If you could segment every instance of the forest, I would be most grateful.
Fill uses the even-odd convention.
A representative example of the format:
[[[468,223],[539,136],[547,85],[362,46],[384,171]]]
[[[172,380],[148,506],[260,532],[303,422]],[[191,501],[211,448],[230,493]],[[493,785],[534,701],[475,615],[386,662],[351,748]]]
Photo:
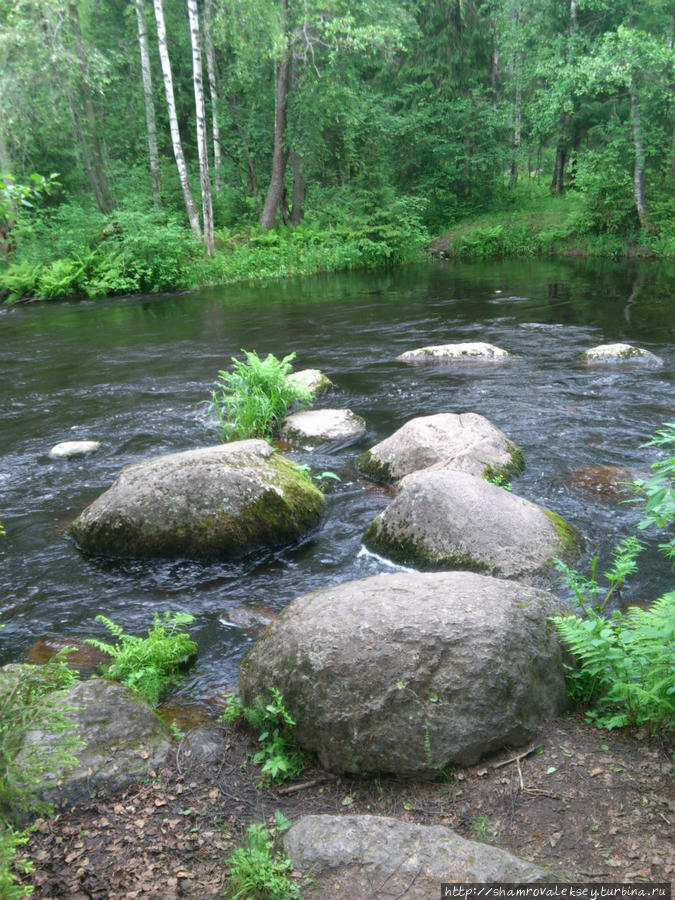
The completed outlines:
[[[660,0],[206,0],[1,0],[0,13],[0,300],[165,291],[244,279],[402,262],[435,246],[438,254],[461,257],[543,253],[668,258],[675,252],[673,181],[675,169],[673,14]]]

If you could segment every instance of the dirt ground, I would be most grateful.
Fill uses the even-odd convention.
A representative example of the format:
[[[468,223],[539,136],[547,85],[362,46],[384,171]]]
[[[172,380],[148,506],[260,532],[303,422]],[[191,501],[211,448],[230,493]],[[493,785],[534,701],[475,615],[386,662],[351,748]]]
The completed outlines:
[[[96,799],[88,805],[58,810],[55,818],[38,820],[25,853],[36,865],[31,877],[35,899],[64,898],[71,900],[173,900],[180,897],[201,900],[219,896],[227,885],[226,857],[243,839],[248,823],[266,821],[272,825],[276,809],[292,821],[307,813],[361,813],[394,816],[413,822],[445,825],[464,836],[499,846],[551,870],[557,879],[584,882],[675,881],[675,833],[674,748],[647,741],[645,734],[604,732],[587,725],[576,715],[551,721],[528,747],[505,751],[434,784],[389,778],[330,777],[320,770],[307,770],[301,779],[278,787],[260,787],[257,767],[247,760],[254,744],[232,726],[216,725],[223,752],[212,762],[197,761],[185,738],[155,778],[113,797]],[[313,898],[332,899],[320,880],[307,890]]]

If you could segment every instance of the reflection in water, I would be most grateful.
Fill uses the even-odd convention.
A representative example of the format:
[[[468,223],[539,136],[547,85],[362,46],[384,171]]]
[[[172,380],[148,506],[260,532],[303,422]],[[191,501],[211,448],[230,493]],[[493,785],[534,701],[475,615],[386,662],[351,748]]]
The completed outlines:
[[[201,651],[198,662],[176,694],[201,708],[235,686],[238,662],[256,639],[246,627],[225,624],[262,610],[271,617],[296,596],[343,581],[391,570],[390,563],[361,551],[361,533],[390,500],[390,490],[361,479],[352,467],[354,457],[414,416],[443,412],[477,412],[490,419],[522,447],[528,467],[514,483],[515,492],[554,509],[577,525],[587,537],[588,555],[598,551],[605,561],[614,542],[629,533],[639,515],[630,504],[614,504],[570,484],[569,473],[590,466],[623,466],[644,470],[654,458],[654,450],[639,447],[673,411],[672,304],[668,305],[672,267],[627,268],[614,263],[580,260],[553,262],[529,261],[433,265],[213,289],[199,293],[78,303],[39,304],[0,312],[3,428],[0,437],[0,518],[9,533],[0,542],[0,609],[7,627],[0,632],[0,662],[19,658],[40,636],[101,636],[94,616],[103,612],[130,632],[145,633],[156,611],[185,609],[197,617],[193,630]],[[328,491],[325,524],[302,545],[268,557],[256,556],[235,564],[101,560],[83,557],[62,530],[80,509],[110,485],[122,466],[142,458],[217,443],[201,406],[217,373],[243,348],[280,356],[295,350],[297,368],[320,368],[336,383],[336,390],[318,401],[318,406],[349,407],[367,420],[368,433],[357,445],[284,452],[317,471],[336,471],[343,480]],[[484,340],[510,350],[517,358],[507,368],[403,367],[393,361],[406,348],[465,340]],[[661,369],[581,369],[575,359],[587,346],[619,340],[637,343],[665,358]],[[652,534],[640,576],[629,585],[627,600],[655,597],[673,578]],[[61,439],[100,439],[100,453],[87,459],[50,461],[45,452]]]

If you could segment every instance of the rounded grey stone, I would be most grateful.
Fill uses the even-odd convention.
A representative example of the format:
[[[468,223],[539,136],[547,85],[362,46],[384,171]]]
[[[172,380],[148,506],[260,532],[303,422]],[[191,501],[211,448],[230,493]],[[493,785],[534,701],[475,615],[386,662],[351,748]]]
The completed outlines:
[[[461,342],[441,345],[428,346],[404,352],[395,359],[399,362],[413,364],[425,364],[463,362],[506,362],[512,358],[511,354],[501,348],[486,342]]]
[[[111,487],[84,510],[71,525],[70,532],[82,549],[88,552],[121,557],[183,557],[233,559],[256,550],[284,547],[297,542],[319,523],[325,502],[322,493],[288,461],[263,440],[247,440],[150,459],[124,468]]]
[[[390,436],[358,457],[357,466],[361,471],[377,480],[390,482],[430,466],[446,467],[481,477],[487,472],[509,476],[518,474],[524,468],[521,450],[503,432],[484,417],[475,413],[442,413],[433,415],[411,419]]]
[[[281,439],[297,444],[315,445],[323,442],[354,439],[359,437],[366,431],[366,423],[362,418],[348,409],[318,409],[316,410],[304,410],[290,415],[284,421],[279,435]]]
[[[313,397],[317,397],[328,391],[334,387],[333,383],[327,376],[317,369],[304,369],[293,373],[287,377],[287,381],[298,384],[307,389]]]
[[[431,468],[405,477],[399,484],[399,491],[392,503],[372,522],[363,537],[364,544],[374,551],[399,563],[421,569],[468,569],[508,577],[531,575],[549,569],[555,556],[571,560],[577,556],[582,544],[581,538],[574,527],[549,510],[482,479],[449,469]]]
[[[87,455],[96,451],[101,448],[101,442],[90,440],[81,440],[79,441],[68,441],[59,443],[52,447],[47,456],[52,459],[58,459],[79,457]]]
[[[240,694],[247,705],[273,685],[282,692],[287,709],[297,723],[295,735],[302,746],[317,753],[322,766],[334,772],[392,772],[400,775],[431,776],[451,764],[472,764],[485,754],[507,745],[516,746],[531,740],[539,724],[563,709],[566,697],[560,647],[549,617],[567,608],[552,594],[516,583],[465,572],[450,573],[393,573],[350,582],[299,597],[285,609],[240,664]]]
[[[596,365],[622,363],[632,363],[645,364],[653,367],[662,365],[662,359],[649,351],[626,343],[616,343],[599,345],[585,351],[580,355],[579,360],[582,365]]]

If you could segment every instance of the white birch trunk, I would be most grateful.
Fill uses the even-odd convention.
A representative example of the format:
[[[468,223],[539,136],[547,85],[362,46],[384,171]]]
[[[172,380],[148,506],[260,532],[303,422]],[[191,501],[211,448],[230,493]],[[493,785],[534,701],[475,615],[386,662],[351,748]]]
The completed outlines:
[[[197,5],[196,0],[187,0],[187,4],[192,51],[193,79],[195,102],[197,143],[198,149],[202,203],[204,241],[207,256],[212,256],[214,248],[214,233],[211,188],[207,147],[207,136],[203,81],[203,75],[200,32]]]
[[[161,175],[160,171],[155,112],[147,34],[143,13],[144,0],[135,0],[141,68],[142,81],[144,96],[146,119],[146,127],[153,197],[155,205],[161,205]]]
[[[211,104],[214,171],[216,190],[220,192],[223,188],[222,175],[222,164],[218,115],[219,101],[214,50],[211,30],[213,19],[212,0],[205,0],[205,49]]]
[[[201,231],[199,221],[199,215],[191,193],[178,125],[170,60],[169,58],[162,0],[153,0],[157,31],[159,55],[162,68],[165,91],[173,149],[187,213],[192,231],[197,239],[201,239]]]
[[[641,110],[640,97],[636,85],[635,78],[632,73],[629,80],[629,89],[634,151],[634,166],[633,183],[635,204],[641,228],[649,231],[648,213],[644,193],[644,181],[645,155],[641,119]]]

